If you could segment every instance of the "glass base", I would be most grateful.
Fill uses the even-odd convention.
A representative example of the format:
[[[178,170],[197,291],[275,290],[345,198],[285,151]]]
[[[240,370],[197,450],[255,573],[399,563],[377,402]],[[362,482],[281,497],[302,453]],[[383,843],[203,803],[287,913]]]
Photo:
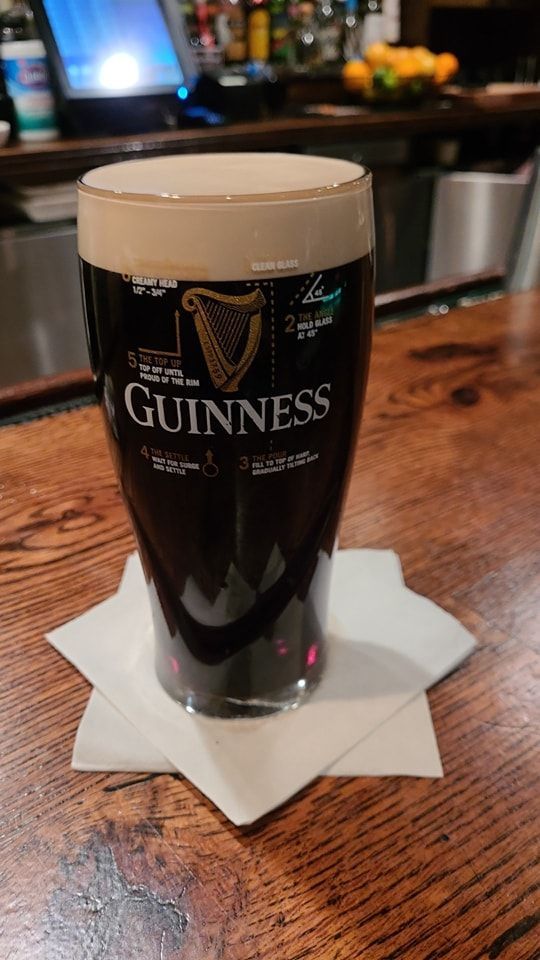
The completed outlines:
[[[248,700],[239,700],[191,691],[184,692],[177,690],[173,694],[171,690],[167,691],[175,700],[184,706],[189,713],[224,719],[253,719],[271,715],[298,708],[305,702],[317,686],[321,677],[317,676],[309,679],[302,679],[284,689],[270,693],[263,698]]]

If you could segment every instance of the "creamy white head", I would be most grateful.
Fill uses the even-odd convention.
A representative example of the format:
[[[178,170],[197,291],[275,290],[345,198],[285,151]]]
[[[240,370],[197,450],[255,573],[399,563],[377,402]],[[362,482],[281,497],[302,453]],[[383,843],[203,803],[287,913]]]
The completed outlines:
[[[190,280],[235,280],[309,273],[350,262],[367,254],[373,247],[370,174],[355,163],[328,158],[296,155],[247,153],[191,155],[133,161],[96,168],[85,175],[79,185],[79,254],[89,263],[114,272]]]

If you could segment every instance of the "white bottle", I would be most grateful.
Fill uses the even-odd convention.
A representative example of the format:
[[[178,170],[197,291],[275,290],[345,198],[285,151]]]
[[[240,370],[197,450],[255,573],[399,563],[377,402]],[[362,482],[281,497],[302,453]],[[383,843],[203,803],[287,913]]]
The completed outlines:
[[[362,46],[364,52],[371,44],[385,42],[386,38],[386,22],[383,13],[381,0],[368,0],[367,6],[367,10],[364,16]]]
[[[50,85],[46,54],[42,41],[35,39],[11,41],[0,45],[0,53],[7,92],[14,102],[19,136],[22,141],[42,141],[54,139],[58,136],[54,100]]]

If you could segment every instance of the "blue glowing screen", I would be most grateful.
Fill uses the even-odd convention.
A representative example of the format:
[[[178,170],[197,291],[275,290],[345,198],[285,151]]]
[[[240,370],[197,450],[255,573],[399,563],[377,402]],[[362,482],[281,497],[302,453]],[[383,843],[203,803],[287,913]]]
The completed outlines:
[[[44,0],[44,6],[71,87],[76,91],[95,90],[125,93],[135,92],[139,89],[164,87],[177,88],[185,80],[158,0]]]

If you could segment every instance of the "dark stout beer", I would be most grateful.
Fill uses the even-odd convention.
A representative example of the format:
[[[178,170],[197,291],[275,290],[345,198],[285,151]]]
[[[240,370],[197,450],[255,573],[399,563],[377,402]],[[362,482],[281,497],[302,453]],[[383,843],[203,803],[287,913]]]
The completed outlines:
[[[329,578],[339,516],[365,388],[371,332],[373,295],[369,177],[353,164],[316,158],[226,155],[136,162],[96,170],[82,180],[80,200],[80,251],[90,353],[113,456],[147,576],[154,615],[158,675],[167,690],[190,708],[224,716],[255,715],[292,705],[317,682],[324,665]]]

